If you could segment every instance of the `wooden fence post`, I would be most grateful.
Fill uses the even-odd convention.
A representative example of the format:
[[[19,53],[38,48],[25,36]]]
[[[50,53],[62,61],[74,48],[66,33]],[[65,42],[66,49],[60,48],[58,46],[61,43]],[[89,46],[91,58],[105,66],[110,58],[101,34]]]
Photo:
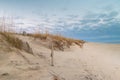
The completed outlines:
[[[54,66],[54,58],[53,60],[54,56],[54,51],[53,44],[53,40],[51,43],[51,66]]]

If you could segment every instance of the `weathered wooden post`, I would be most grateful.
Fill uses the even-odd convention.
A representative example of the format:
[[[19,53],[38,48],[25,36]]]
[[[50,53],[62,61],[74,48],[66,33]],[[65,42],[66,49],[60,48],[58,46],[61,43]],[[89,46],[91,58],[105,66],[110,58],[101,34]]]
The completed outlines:
[[[54,66],[54,58],[53,60],[54,56],[54,52],[53,43],[53,39],[51,42],[51,66]]]

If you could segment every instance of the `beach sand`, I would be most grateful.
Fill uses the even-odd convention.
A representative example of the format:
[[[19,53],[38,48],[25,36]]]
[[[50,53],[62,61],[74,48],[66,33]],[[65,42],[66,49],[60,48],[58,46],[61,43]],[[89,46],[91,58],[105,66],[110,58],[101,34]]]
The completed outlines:
[[[81,48],[75,44],[71,46],[71,48],[64,51],[54,51],[54,55],[53,57],[54,62],[54,66],[51,66],[51,56],[50,58],[51,52],[52,51],[41,44],[43,43],[38,40],[34,40],[33,38],[25,36],[16,36],[19,38],[24,41],[27,41],[30,45],[33,50],[34,54],[33,55],[23,51],[20,51],[16,50],[8,52],[1,49],[0,50],[0,80],[120,80],[120,45],[118,44],[114,44],[96,43],[92,43],[86,42],[83,46],[83,48]]]

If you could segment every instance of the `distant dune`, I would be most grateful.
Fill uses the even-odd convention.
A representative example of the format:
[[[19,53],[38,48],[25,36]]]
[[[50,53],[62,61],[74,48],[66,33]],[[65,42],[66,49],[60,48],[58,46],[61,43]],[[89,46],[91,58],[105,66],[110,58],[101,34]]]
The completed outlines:
[[[16,45],[11,46],[9,43],[7,43],[2,35],[0,35],[0,80],[120,80],[120,45],[118,44],[109,44],[97,43],[93,43],[85,42],[81,48],[78,44],[73,44],[69,47],[71,48],[65,48],[64,51],[60,50],[54,50],[53,60],[54,66],[51,66],[51,49],[45,44],[49,44],[48,42],[40,39],[34,39],[33,37],[29,36],[27,36],[12,34],[23,42],[27,42],[24,46],[26,48],[19,49],[15,47]]]

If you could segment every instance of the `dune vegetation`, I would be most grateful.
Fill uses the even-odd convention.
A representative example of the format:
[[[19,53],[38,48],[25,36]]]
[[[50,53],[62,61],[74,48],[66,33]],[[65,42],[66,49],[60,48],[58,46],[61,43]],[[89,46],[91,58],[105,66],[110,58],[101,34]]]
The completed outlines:
[[[73,44],[75,44],[81,47],[82,48],[84,43],[86,42],[82,40],[72,39],[74,38],[69,38],[59,35],[47,33],[33,33],[31,34],[27,34],[25,35],[30,36],[34,38],[35,39],[39,39],[45,41],[50,41],[54,44],[54,48],[59,48],[59,50],[64,50],[65,46],[67,48],[71,48],[69,47]]]

